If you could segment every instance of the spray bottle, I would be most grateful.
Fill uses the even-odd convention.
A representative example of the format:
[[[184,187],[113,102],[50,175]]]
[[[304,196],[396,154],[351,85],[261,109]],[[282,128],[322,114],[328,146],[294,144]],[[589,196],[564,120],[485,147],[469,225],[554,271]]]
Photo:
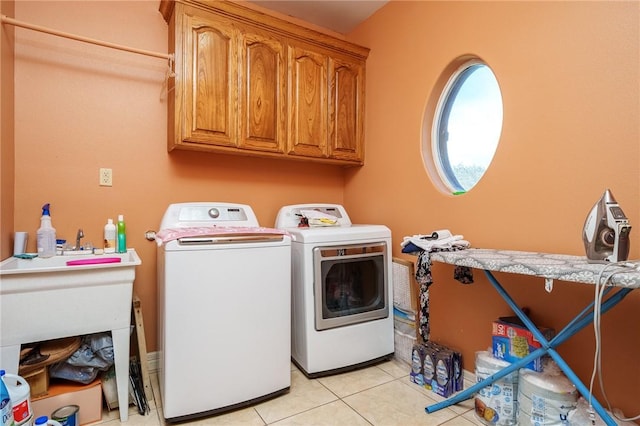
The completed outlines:
[[[41,226],[37,231],[37,248],[38,256],[44,258],[52,257],[56,255],[56,231],[52,226],[50,214],[50,204],[46,203],[42,208]]]

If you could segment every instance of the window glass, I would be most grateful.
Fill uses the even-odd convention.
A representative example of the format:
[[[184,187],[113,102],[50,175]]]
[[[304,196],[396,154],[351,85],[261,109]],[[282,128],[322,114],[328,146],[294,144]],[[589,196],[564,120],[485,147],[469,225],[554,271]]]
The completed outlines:
[[[450,75],[439,95],[432,122],[425,116],[425,123],[431,123],[431,131],[422,134],[431,139],[429,144],[423,143],[423,158],[425,153],[425,145],[430,145],[431,167],[427,166],[431,176],[441,189],[450,194],[461,194],[467,192],[475,186],[485,173],[491,162],[497,148],[502,127],[503,111],[501,93],[495,76],[489,67],[478,59],[466,60],[459,66],[447,71]]]

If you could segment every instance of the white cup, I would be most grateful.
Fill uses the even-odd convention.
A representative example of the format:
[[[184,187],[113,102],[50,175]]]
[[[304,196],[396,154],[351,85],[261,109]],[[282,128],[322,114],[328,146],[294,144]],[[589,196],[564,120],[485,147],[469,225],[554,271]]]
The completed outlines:
[[[15,232],[14,235],[14,255],[23,254],[26,252],[27,243],[28,239],[28,232]]]

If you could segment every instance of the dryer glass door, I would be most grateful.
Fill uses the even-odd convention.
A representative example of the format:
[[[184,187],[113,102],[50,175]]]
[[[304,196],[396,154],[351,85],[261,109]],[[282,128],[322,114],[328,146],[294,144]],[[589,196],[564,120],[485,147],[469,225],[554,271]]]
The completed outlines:
[[[385,242],[367,244],[319,247],[314,248],[315,327],[317,331],[385,318],[389,315],[387,275],[385,269],[386,265],[387,249]]]

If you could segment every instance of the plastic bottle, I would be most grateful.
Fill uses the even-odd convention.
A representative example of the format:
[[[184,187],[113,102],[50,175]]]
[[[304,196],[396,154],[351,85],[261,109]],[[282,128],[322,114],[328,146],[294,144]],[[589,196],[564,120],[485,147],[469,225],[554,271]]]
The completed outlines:
[[[115,224],[114,224],[112,219],[108,219],[108,221],[104,228],[104,253],[114,253],[116,250],[116,237],[117,233]]]
[[[17,425],[24,426],[34,424],[28,420],[32,420],[33,412],[30,397],[30,385],[24,378],[18,375],[8,373],[4,373],[4,370],[0,370],[0,380],[2,380],[8,391],[11,399],[14,423]]]
[[[126,226],[124,220],[123,215],[118,215],[117,232],[117,253],[127,253],[126,240]]]
[[[41,416],[36,419],[34,424],[36,425],[34,426],[42,426],[46,425],[55,426],[62,426],[61,423],[55,420],[49,419],[48,416]]]
[[[8,390],[1,377],[5,374],[5,370],[0,370],[0,408],[2,419],[2,426],[14,426],[13,408],[10,396]]]
[[[50,214],[50,204],[46,203],[42,208],[41,226],[37,231],[37,251],[39,257],[48,258],[56,255],[56,232],[52,225]]]

